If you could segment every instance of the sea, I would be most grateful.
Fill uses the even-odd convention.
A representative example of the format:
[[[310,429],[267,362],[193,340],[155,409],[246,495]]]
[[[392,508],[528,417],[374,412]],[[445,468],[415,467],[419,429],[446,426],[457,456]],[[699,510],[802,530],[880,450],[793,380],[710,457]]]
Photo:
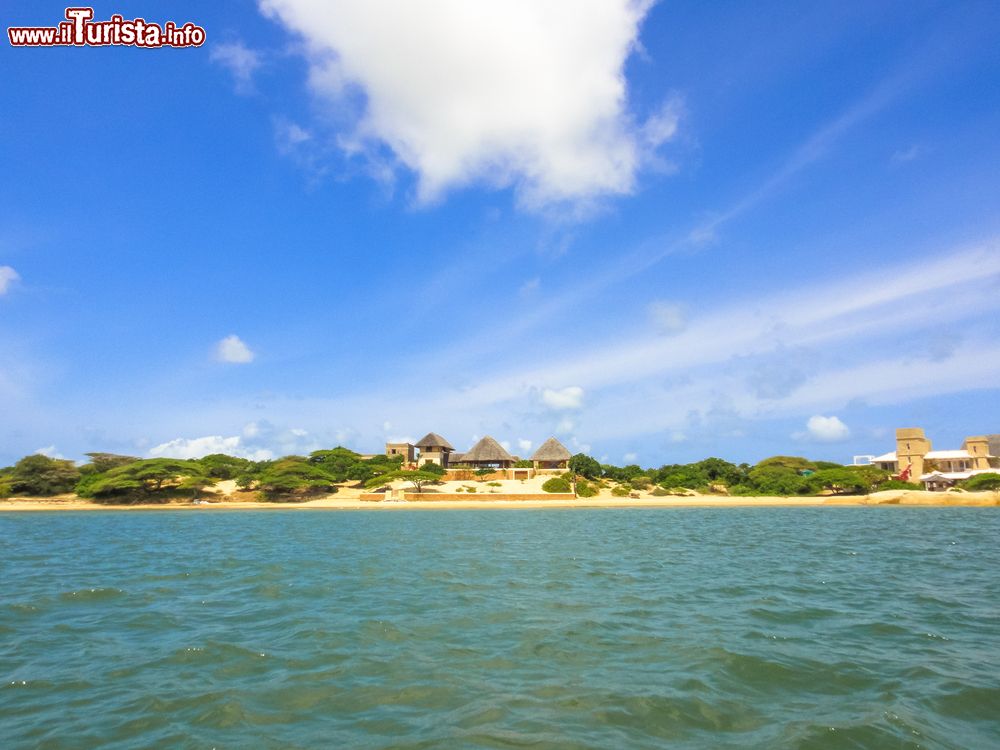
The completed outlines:
[[[884,507],[798,508],[691,509],[136,511],[0,513],[0,748],[847,748],[1000,748],[1000,509]]]

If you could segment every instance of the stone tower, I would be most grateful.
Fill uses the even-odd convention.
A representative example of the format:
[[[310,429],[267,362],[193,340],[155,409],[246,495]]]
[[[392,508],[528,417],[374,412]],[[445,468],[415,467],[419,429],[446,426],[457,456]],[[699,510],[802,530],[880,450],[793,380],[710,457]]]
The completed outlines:
[[[896,450],[898,471],[902,473],[910,466],[909,481],[918,481],[921,475],[925,473],[924,464],[924,457],[931,449],[931,443],[925,436],[923,429],[919,428],[901,428],[896,430]]]

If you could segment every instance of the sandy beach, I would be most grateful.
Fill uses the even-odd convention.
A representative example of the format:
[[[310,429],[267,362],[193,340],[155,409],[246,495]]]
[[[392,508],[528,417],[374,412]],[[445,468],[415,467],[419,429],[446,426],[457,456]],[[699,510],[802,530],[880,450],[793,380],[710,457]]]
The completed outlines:
[[[643,492],[639,498],[615,498],[606,491],[593,498],[538,500],[491,500],[487,494],[460,500],[434,500],[434,493],[427,493],[427,499],[419,500],[374,502],[360,499],[360,491],[352,488],[304,502],[263,502],[253,499],[253,493],[218,493],[201,503],[181,502],[158,504],[112,505],[99,504],[70,495],[42,498],[13,498],[0,500],[0,512],[43,511],[183,510],[194,511],[267,510],[374,510],[379,511],[416,510],[591,508],[667,508],[826,507],[871,506],[976,507],[1000,507],[1000,494],[994,492],[964,493],[949,493],[918,491],[885,491],[862,496],[800,497],[734,497],[718,495],[653,496]]]

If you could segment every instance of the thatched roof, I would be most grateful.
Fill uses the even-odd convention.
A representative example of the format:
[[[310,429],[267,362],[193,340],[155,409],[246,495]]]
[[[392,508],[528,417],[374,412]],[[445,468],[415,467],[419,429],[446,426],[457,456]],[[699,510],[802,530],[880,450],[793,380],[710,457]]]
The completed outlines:
[[[449,464],[458,464],[463,462],[465,454],[460,453],[456,452],[452,452],[449,457]]]
[[[549,462],[568,461],[571,457],[570,452],[555,437],[550,437],[535,451],[530,460],[537,461]]]
[[[514,462],[513,458],[496,440],[489,436],[485,436],[479,442],[463,455],[462,462],[473,463]]]
[[[433,448],[444,448],[453,451],[454,449],[452,445],[445,439],[439,435],[433,432],[428,434],[415,444],[418,448],[424,449]]]

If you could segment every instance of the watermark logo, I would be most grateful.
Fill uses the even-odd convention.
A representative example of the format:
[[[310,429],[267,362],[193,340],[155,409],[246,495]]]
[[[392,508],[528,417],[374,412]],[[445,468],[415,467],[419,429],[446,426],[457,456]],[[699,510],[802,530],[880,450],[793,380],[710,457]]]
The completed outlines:
[[[170,21],[162,23],[149,22],[142,18],[126,19],[118,14],[113,14],[108,21],[94,21],[94,10],[90,7],[67,7],[65,11],[65,21],[60,21],[56,26],[40,27],[8,27],[7,31],[10,44],[16,47],[79,46],[131,46],[147,48],[172,47],[196,47],[204,44],[206,37],[205,29],[190,22],[179,25]]]

